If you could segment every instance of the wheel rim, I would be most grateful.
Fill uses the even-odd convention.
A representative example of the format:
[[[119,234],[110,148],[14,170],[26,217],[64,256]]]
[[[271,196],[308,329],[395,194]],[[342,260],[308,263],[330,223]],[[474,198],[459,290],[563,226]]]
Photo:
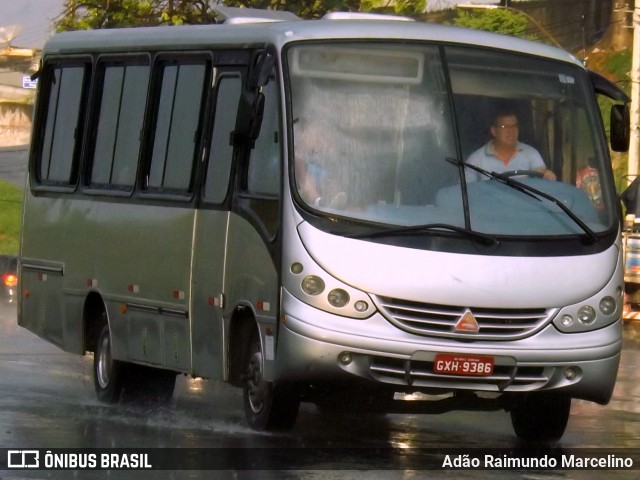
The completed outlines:
[[[249,405],[253,413],[260,413],[264,407],[265,391],[266,385],[262,378],[262,352],[255,352],[251,357],[249,363],[248,368],[246,385]]]
[[[111,358],[109,334],[105,334],[100,339],[96,353],[97,357],[97,366],[96,371],[98,384],[103,389],[107,388],[109,384],[111,376],[112,359]]]

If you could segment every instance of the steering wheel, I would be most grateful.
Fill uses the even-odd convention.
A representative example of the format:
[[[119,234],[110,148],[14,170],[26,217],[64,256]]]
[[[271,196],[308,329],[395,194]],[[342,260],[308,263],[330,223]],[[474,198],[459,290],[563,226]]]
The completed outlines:
[[[543,178],[544,174],[543,173],[536,170],[526,170],[522,169],[524,170],[514,170],[501,173],[501,175],[502,175],[506,177],[521,176],[525,176],[537,178]]]

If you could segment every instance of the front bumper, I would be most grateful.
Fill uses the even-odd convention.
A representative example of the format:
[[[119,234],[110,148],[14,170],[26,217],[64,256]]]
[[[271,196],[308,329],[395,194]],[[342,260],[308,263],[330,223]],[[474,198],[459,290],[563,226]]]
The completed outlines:
[[[615,383],[622,344],[620,319],[610,326],[591,332],[563,334],[550,324],[534,335],[523,339],[511,341],[482,341],[474,342],[418,336],[398,329],[377,313],[366,320],[355,320],[328,314],[305,304],[284,291],[282,308],[286,315],[279,331],[275,380],[303,382],[311,384],[343,381],[357,377],[382,386],[395,388],[399,391],[447,392],[464,391],[507,393],[521,393],[561,389],[572,397],[605,404],[610,400]],[[437,353],[455,353],[494,357],[495,365],[492,375],[479,377],[435,374],[433,370],[433,363]]]

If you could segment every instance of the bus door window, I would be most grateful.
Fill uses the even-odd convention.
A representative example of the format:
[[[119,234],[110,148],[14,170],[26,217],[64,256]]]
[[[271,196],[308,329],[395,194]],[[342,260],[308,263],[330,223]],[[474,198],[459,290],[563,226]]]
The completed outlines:
[[[216,203],[222,203],[227,196],[233,156],[233,145],[230,141],[231,135],[235,126],[237,109],[242,89],[242,79],[239,73],[228,72],[220,75],[217,81],[213,128],[204,188],[204,199]]]
[[[278,107],[278,83],[273,76],[263,88],[265,105],[260,133],[248,155],[248,162],[244,170],[246,177],[242,182],[243,188],[242,196],[246,205],[257,215],[269,237],[275,236],[279,222],[279,200],[281,180],[281,146]]]
[[[256,140],[256,144],[250,155],[247,176],[247,190],[251,193],[278,196],[280,188],[280,153],[279,130],[277,108],[277,84],[273,79],[264,87],[265,103],[261,134]]]

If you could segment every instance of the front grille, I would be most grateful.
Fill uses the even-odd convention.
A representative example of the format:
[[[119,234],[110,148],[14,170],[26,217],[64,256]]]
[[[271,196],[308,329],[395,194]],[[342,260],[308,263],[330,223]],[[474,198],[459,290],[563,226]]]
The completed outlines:
[[[408,332],[419,335],[462,339],[485,340],[512,340],[527,337],[540,329],[550,321],[557,310],[540,308],[534,309],[514,309],[462,307],[432,304],[377,296],[374,301],[381,312],[391,323]],[[457,331],[455,327],[466,312],[471,312],[479,327],[479,332]]]
[[[553,375],[553,367],[529,366],[517,366],[511,361],[506,361],[502,364],[497,357],[492,375],[488,376],[476,377],[438,374],[434,372],[433,361],[413,360],[407,360],[385,357],[372,357],[369,369],[372,377],[381,382],[411,387],[432,388],[472,389],[490,391],[528,391],[540,388],[546,384]]]

